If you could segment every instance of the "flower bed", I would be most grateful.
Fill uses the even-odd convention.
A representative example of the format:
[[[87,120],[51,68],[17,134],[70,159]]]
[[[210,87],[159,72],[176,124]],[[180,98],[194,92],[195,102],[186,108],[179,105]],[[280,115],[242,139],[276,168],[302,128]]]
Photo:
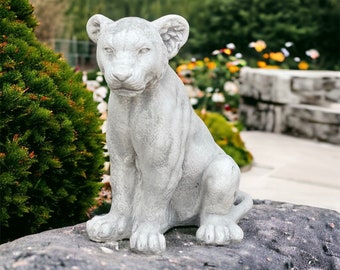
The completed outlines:
[[[296,69],[305,70],[313,67],[319,56],[317,49],[310,49],[305,52],[306,56],[299,56],[294,54],[294,44],[291,42],[286,42],[280,50],[270,51],[264,40],[259,40],[255,42],[250,42],[249,46],[251,50],[247,55],[248,61],[245,60],[242,53],[237,51],[234,43],[227,43],[225,48],[213,51],[211,57],[206,57],[201,60],[197,60],[193,58],[189,61],[181,61],[176,67],[176,72],[188,89],[189,96],[192,104],[195,109],[202,110],[213,111],[224,115],[228,121],[234,122],[238,120],[238,115],[237,111],[240,99],[239,90],[239,79],[240,71],[244,66],[256,67],[264,69]]]

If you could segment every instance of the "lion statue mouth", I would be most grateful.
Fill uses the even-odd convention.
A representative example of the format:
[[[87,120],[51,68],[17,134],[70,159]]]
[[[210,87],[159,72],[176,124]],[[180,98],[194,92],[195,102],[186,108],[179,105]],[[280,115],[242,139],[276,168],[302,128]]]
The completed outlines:
[[[122,96],[127,96],[129,97],[136,96],[142,93],[145,89],[146,88],[138,89],[122,88],[118,88],[114,89],[110,89],[116,94]]]
[[[157,83],[159,80],[159,78],[154,78],[147,80],[144,84],[142,83],[138,83],[137,81],[125,82],[121,82],[113,81],[109,79],[107,81],[109,88],[112,92],[118,95],[123,96],[133,97],[139,95],[145,91],[145,89],[153,88]]]
[[[108,81],[108,85],[112,92],[118,95],[125,96],[135,96],[140,94],[145,90],[145,86],[141,85],[133,85],[126,83],[122,83],[112,82]]]

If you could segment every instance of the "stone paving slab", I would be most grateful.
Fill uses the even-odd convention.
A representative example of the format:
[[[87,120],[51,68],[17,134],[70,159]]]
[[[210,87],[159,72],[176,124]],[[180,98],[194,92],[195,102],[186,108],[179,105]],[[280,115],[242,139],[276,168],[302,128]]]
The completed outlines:
[[[338,167],[330,167],[328,161],[333,162],[332,160],[328,160],[327,157],[323,157],[323,160],[316,160],[318,157],[308,156],[303,159],[297,160],[294,162],[289,162],[284,166],[275,170],[272,174],[272,176],[285,179],[294,181],[319,185],[322,184],[322,186],[327,187],[340,189],[340,164],[338,164]],[[338,154],[340,155],[340,150]]]
[[[242,132],[242,138],[248,148],[254,156],[254,163],[251,170],[242,173],[240,188],[248,193],[256,199],[264,199],[280,201],[313,206],[335,210],[340,212],[340,146],[324,143],[278,134],[253,131]]]

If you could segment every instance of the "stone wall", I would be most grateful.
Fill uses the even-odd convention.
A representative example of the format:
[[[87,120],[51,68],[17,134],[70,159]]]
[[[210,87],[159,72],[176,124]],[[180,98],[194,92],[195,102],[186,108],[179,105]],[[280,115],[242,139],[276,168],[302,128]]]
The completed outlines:
[[[280,133],[286,133],[324,141],[336,144],[340,144],[340,72],[330,71],[311,71],[289,70],[276,70],[243,68],[241,72],[240,81],[240,93],[242,98],[239,110],[240,117],[248,130],[259,130]]]

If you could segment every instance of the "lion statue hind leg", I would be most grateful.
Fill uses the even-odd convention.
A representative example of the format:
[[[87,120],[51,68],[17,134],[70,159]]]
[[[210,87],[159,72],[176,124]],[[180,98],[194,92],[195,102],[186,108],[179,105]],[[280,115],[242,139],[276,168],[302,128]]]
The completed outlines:
[[[220,157],[215,161],[210,164],[205,173],[203,180],[205,184],[205,189],[200,216],[200,225],[196,235],[197,239],[207,244],[224,245],[234,242],[238,242],[242,240],[244,235],[242,230],[236,223],[252,208],[253,202],[250,196],[245,193],[238,190],[240,172],[238,167],[231,158],[227,156],[228,157]]]

